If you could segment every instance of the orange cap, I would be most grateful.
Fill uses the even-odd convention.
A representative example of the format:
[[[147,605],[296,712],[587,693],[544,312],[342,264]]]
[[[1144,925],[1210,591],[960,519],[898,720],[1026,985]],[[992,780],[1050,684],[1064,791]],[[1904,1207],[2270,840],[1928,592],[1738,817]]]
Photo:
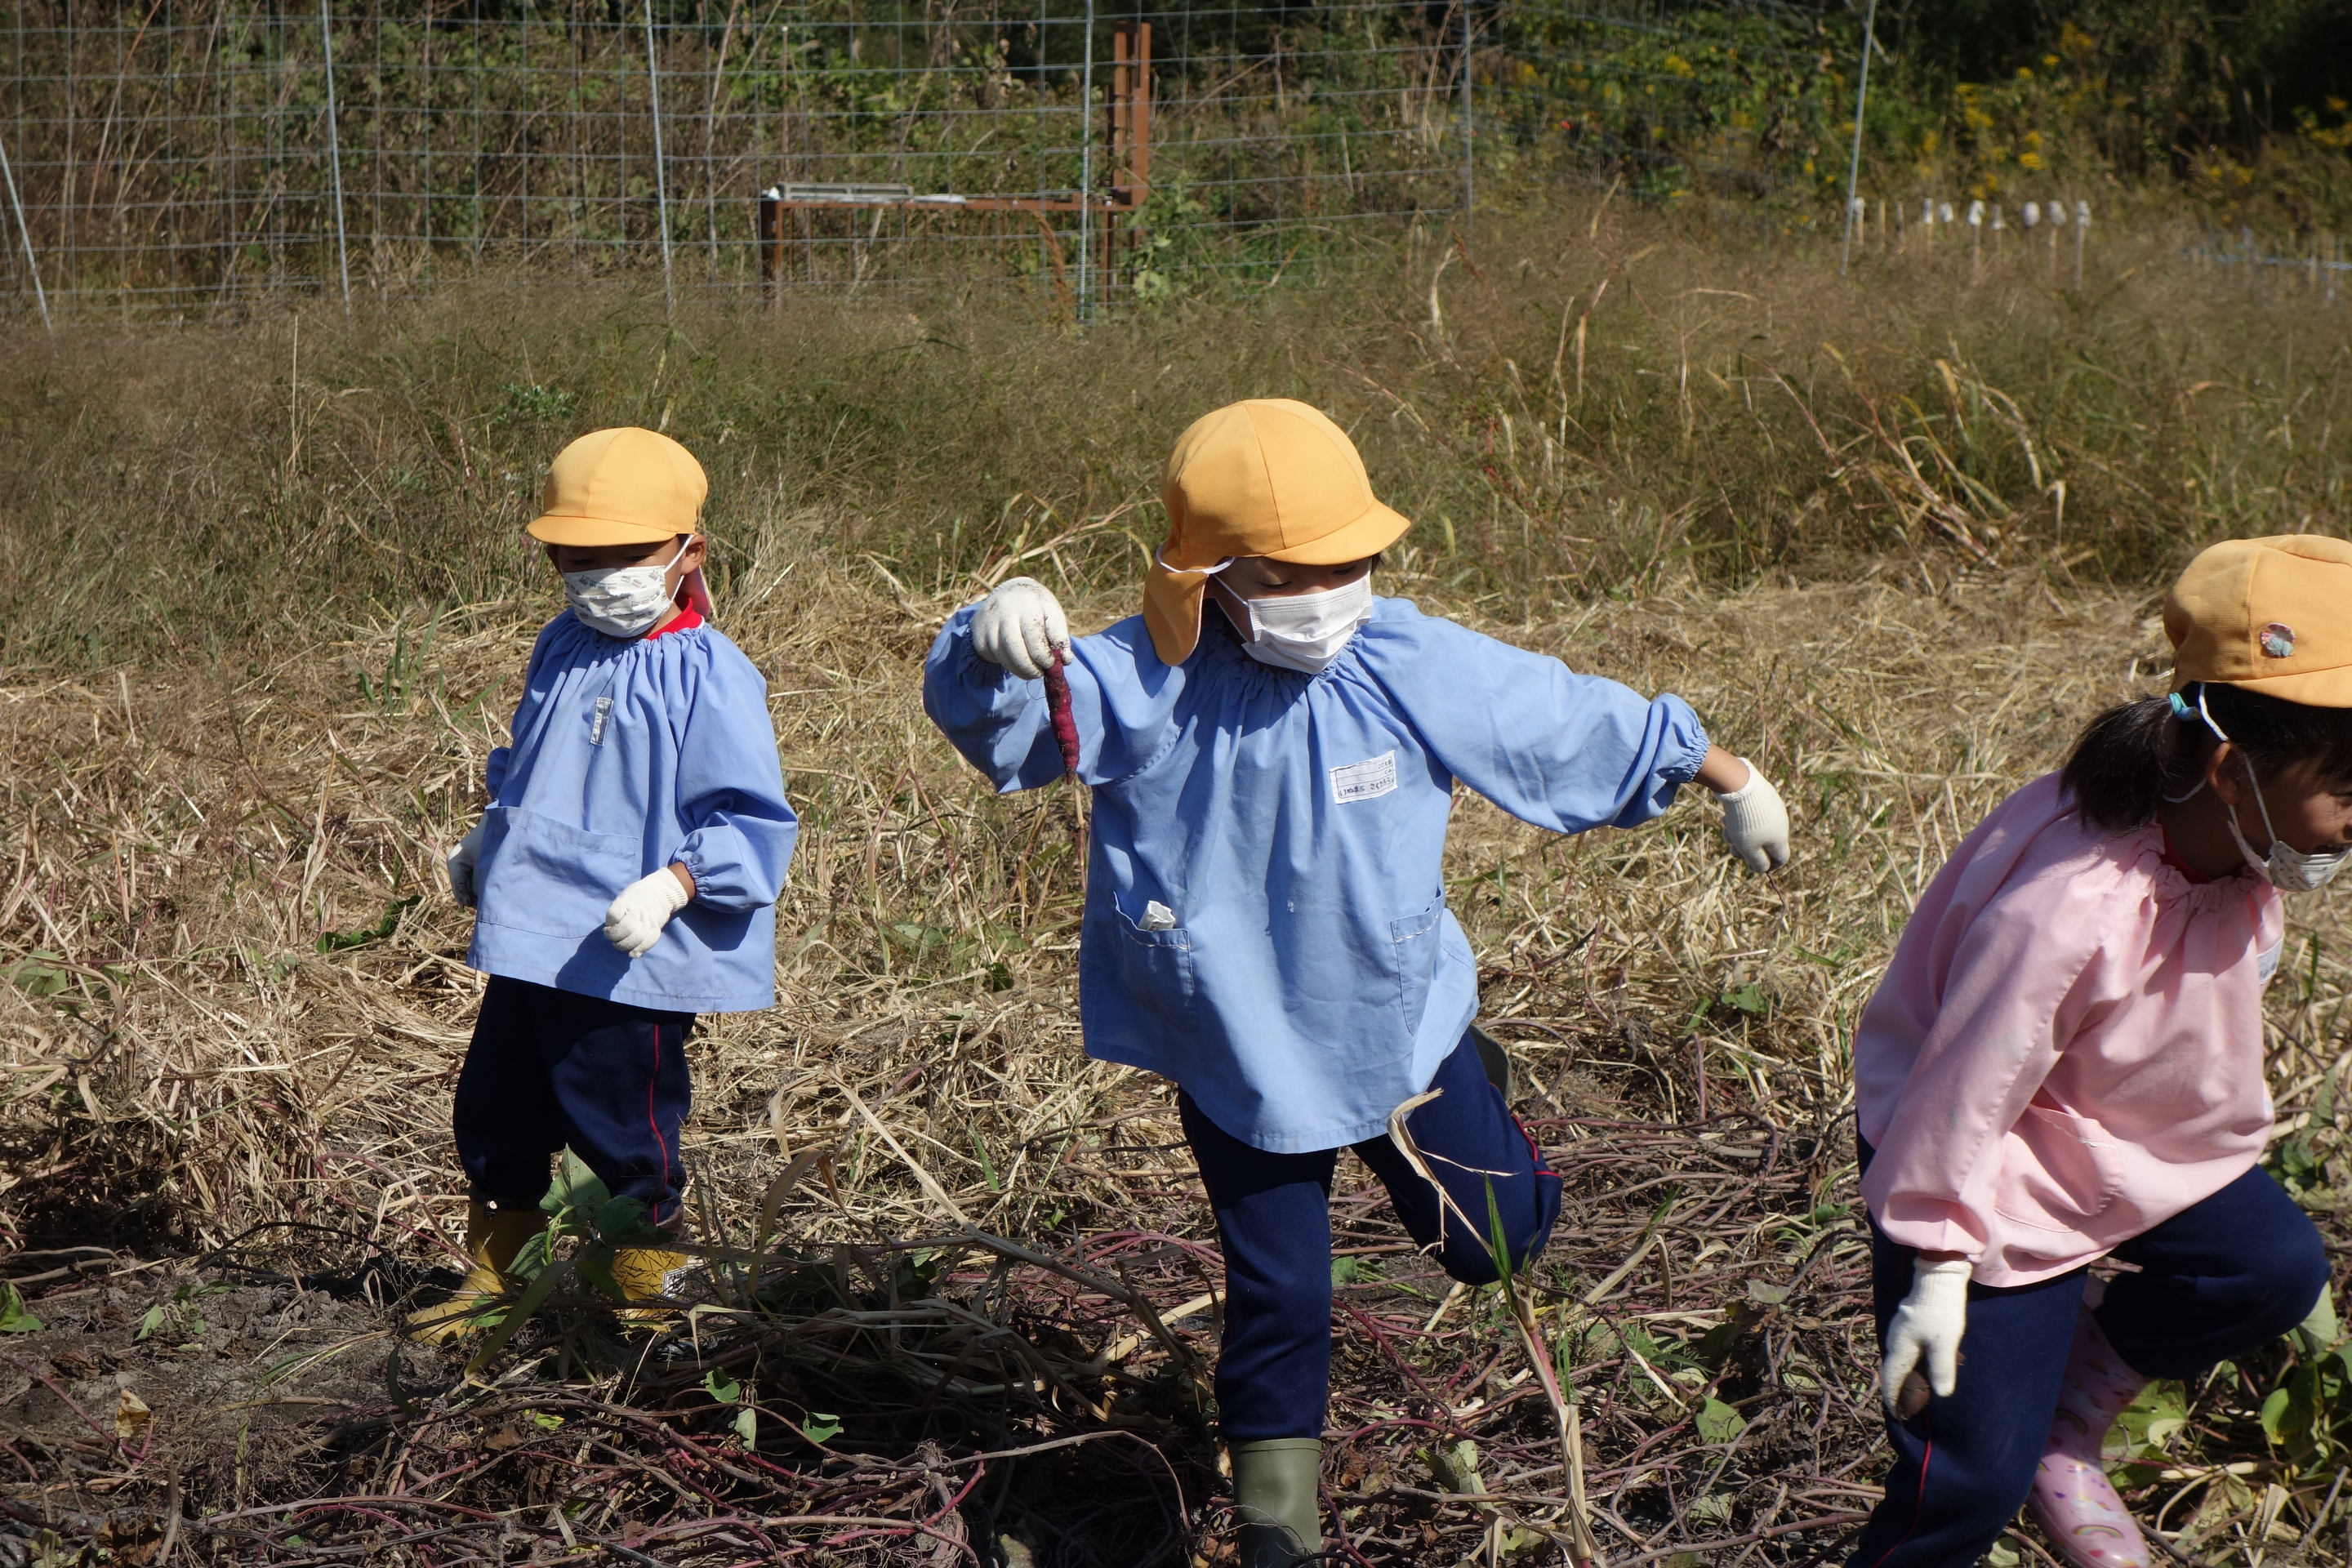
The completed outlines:
[[[1291,399],[1250,399],[1227,405],[1199,419],[1180,437],[1164,473],[1162,495],[1171,531],[1145,580],[1143,615],[1155,648],[1165,664],[1181,665],[1198,644],[1203,588],[1216,566],[1232,558],[1252,556],[1306,564],[1342,564],[1378,554],[1408,531],[1411,521],[1375,498],[1360,457],[1345,432],[1316,408]]]
[[[2175,692],[2200,680],[2225,683],[2306,706],[2352,709],[2352,543],[2322,535],[2287,535],[2229,541],[2210,546],[2192,560],[2166,598],[2162,624],[2176,651]]]
[[[527,525],[526,533],[544,542],[579,546],[654,542],[696,531],[709,487],[702,466],[684,446],[662,434],[637,427],[618,427],[593,432],[568,444],[551,463],[542,493],[542,514]]]

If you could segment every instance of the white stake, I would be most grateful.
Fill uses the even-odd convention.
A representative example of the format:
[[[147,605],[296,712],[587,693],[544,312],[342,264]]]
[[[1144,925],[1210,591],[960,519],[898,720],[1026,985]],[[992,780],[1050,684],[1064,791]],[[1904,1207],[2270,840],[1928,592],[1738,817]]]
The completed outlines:
[[[672,276],[671,242],[669,236],[655,32],[650,0],[644,0],[645,29],[648,53],[647,65],[656,182],[657,206],[665,289],[666,318],[674,318],[675,300]]]
[[[1841,277],[1845,275],[1855,224],[1859,163],[1871,53],[1874,46],[1875,0],[1868,0],[1856,102],[1847,196],[1847,218],[1841,256]]]
[[[350,308],[350,286],[346,244],[343,187],[341,169],[337,110],[329,0],[320,0],[320,26],[326,91],[326,114],[329,135],[334,203],[334,218],[341,297],[348,315]]]
[[[46,300],[46,296],[28,228],[5,152],[5,138],[0,138],[0,179],[5,179],[8,198],[16,217],[45,330],[53,336],[54,330]]]

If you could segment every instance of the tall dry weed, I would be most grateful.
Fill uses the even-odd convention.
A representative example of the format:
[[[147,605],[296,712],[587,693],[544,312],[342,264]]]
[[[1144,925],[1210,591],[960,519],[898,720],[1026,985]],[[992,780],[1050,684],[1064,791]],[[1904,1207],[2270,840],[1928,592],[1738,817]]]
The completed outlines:
[[[447,1099],[478,989],[438,859],[481,806],[480,777],[555,584],[516,538],[540,461],[577,429],[622,419],[668,425],[712,469],[720,623],[764,671],[803,837],[780,924],[778,1007],[709,1021],[688,1141],[698,1233],[730,1257],[774,1239],[885,1296],[905,1247],[943,1247],[966,1341],[883,1336],[990,1420],[1107,1422],[1123,1386],[1167,1452],[1202,1451],[1171,1393],[1213,1342],[1215,1254],[1164,1086],[1081,1058],[1073,976],[1083,803],[1069,785],[1000,799],[930,731],[919,710],[919,658],[948,612],[1015,570],[1045,579],[1086,630],[1130,612],[1160,450],[1199,409],[1237,393],[1307,395],[1347,414],[1383,489],[1419,519],[1381,584],[1578,667],[1690,698],[1716,736],[1781,781],[1797,823],[1797,859],[1768,882],[1729,862],[1696,803],[1640,832],[1553,839],[1465,798],[1447,858],[1448,896],[1480,954],[1483,1014],[1520,1056],[1528,1117],[1571,1179],[1568,1215],[1531,1288],[1584,1409],[1596,1520],[1636,1557],[1716,1537],[1788,1554],[1866,1502],[1868,1329],[1847,1146],[1850,1029],[1921,886],[1995,800],[2051,765],[2099,705],[2150,689],[2168,661],[2151,616],[2158,566],[2210,532],[2326,525],[2343,469],[2341,342],[2272,313],[2187,296],[2157,265],[2079,302],[1998,274],[1970,290],[1936,258],[1892,258],[1839,293],[1813,258],[1700,243],[1587,213],[1487,240],[1444,268],[1435,238],[1355,295],[1197,306],[1078,338],[966,308],[658,322],[629,299],[486,297],[345,328],[311,319],[149,343],[95,336],[9,361],[6,666],[0,668],[0,1223],[8,1248],[109,1247],[305,1276],[370,1256],[446,1263],[463,1199],[446,1138]],[[1559,1465],[1490,1305],[1434,1290],[1351,1174],[1338,1206],[1346,1311],[1332,1485],[1365,1500],[1349,1529],[1398,1561],[1448,1561],[1560,1526]],[[2330,902],[2302,900],[2272,1006],[2274,1084],[2317,1205],[2343,1181],[2326,1097],[2345,1061],[2346,931]],[[2261,1439],[2238,1390],[2199,1393],[2207,1459]],[[982,1232],[1058,1260],[1055,1289],[1013,1303],[1014,1260],[946,1239]],[[1458,1441],[1485,1453],[1486,1501],[1470,1504]]]

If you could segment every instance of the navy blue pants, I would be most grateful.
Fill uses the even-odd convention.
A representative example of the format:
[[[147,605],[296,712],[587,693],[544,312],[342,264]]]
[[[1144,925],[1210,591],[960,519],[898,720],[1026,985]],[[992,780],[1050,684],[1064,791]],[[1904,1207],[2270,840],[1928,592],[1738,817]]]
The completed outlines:
[[[2002,1289],[1971,1285],[1955,1394],[1934,1400],[1910,1422],[1887,1421],[1895,1462],[1848,1568],[1940,1568],[1975,1563],[2013,1519],[2027,1498],[2054,1413],[2087,1269],[2032,1285]],[[2139,1268],[2112,1279],[2095,1315],[2109,1342],[2130,1366],[2151,1379],[2186,1379],[2252,1350],[2300,1323],[2328,1283],[2329,1265],[2316,1228],[2273,1178],[2257,1168],[2200,1204],[2115,1248],[2113,1258]],[[1882,1347],[1890,1318],[1912,1287],[1914,1251],[1892,1242],[1872,1224],[1874,1304]]]
[[[1322,1436],[1328,1392],[1332,1298],[1329,1202],[1339,1150],[1277,1154],[1253,1148],[1216,1126],[1186,1094],[1178,1096],[1182,1124],[1214,1211],[1226,1269],[1224,1323],[1215,1381],[1221,1434],[1227,1442]],[[1457,1280],[1482,1285],[1498,1278],[1489,1246],[1489,1183],[1515,1269],[1544,1247],[1559,1207],[1560,1184],[1483,1070],[1475,1047],[1466,1036],[1438,1069],[1431,1087],[1444,1092],[1410,1115],[1407,1129],[1455,1205],[1476,1221],[1475,1231],[1442,1207],[1438,1195],[1385,1135],[1352,1146],[1383,1184],[1409,1233]]]
[[[454,1134],[473,1198],[499,1208],[535,1208],[550,1186],[550,1159],[567,1145],[614,1193],[643,1201],[656,1223],[667,1221],[677,1210],[684,1179],[678,1138],[691,1101],[685,1045],[695,1022],[693,1014],[646,1009],[510,978],[489,978],[455,1095]]]

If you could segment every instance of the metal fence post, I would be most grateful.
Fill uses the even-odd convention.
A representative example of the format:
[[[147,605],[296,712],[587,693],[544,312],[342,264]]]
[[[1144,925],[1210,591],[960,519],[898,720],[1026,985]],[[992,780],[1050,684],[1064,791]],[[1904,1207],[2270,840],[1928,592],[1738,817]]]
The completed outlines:
[[[45,330],[53,335],[54,330],[47,302],[37,260],[6,153],[5,138],[0,138],[0,178],[5,178],[7,195],[15,215]]]
[[[336,244],[342,301],[348,314],[351,296],[346,241],[343,185],[340,153],[337,105],[329,0],[320,0],[320,29],[326,88],[326,115],[330,146]]]
[[[1472,74],[1473,0],[1461,0],[1462,16],[1461,91],[1464,150],[1464,240],[1468,244],[1473,219],[1475,191],[1475,131]]]
[[[1857,96],[1846,202],[1846,218],[1841,253],[1841,277],[1846,274],[1855,224],[1854,212],[1870,60],[1874,40],[1874,20],[1875,0],[1871,0],[1866,10],[1865,29]]]
[[[666,178],[655,33],[651,0],[644,0],[644,14],[647,55],[647,69],[656,181],[657,217],[660,228],[660,240],[667,316],[674,316],[675,306],[670,237],[668,226]]]
[[[1093,44],[1095,20],[1095,0],[1087,0],[1085,11],[1080,117],[1082,130],[1081,182],[1079,194],[1080,230],[1078,250],[1079,277],[1076,296],[1076,314],[1080,324],[1091,323],[1093,316],[1093,263],[1092,242],[1093,150],[1094,144],[1091,89],[1094,56]]]

